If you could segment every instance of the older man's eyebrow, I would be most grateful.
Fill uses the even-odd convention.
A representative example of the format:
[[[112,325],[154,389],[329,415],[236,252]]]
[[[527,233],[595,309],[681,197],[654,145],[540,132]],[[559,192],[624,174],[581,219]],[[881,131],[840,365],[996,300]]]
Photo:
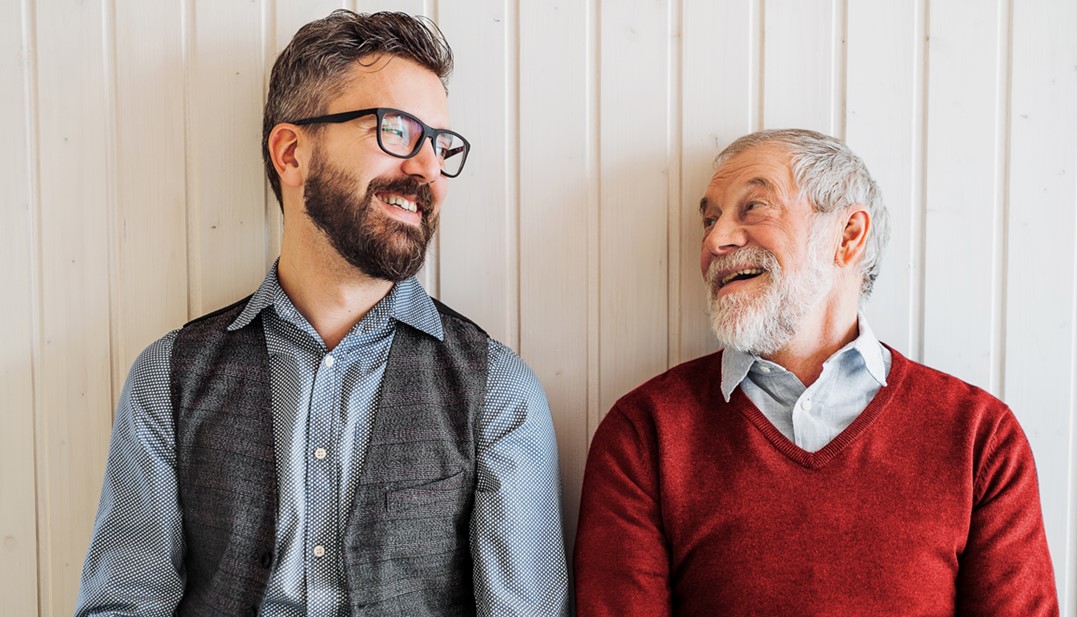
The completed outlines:
[[[762,176],[750,178],[746,183],[746,187],[751,190],[760,190],[773,193],[778,191],[777,185],[771,180]],[[707,208],[710,204],[706,196],[700,200],[699,207],[700,216],[705,215]]]
[[[768,178],[760,176],[750,179],[747,183],[749,186],[761,189],[772,192],[777,192],[777,186]]]

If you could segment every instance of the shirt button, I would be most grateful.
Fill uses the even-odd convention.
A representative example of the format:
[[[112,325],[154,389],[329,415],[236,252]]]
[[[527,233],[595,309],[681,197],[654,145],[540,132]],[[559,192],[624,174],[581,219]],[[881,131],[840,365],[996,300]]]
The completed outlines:
[[[764,365],[760,365],[760,371],[764,373],[768,373],[768,375],[771,371],[770,367]]]
[[[325,547],[322,545],[316,545],[313,549],[313,555],[319,558],[324,556],[325,552]]]
[[[332,367],[335,362],[335,358],[331,355],[326,355],[324,359],[324,364],[328,367]]]
[[[326,449],[322,448],[318,448],[314,451],[314,455],[316,459],[321,460],[325,459],[327,455]]]
[[[806,411],[811,409],[812,405],[811,399],[804,399],[801,404],[802,409]]]

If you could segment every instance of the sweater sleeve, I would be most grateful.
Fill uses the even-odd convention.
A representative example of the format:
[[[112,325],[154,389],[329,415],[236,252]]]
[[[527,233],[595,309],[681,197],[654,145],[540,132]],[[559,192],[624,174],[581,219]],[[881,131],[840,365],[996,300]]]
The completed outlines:
[[[1035,466],[1029,444],[1012,413],[1007,409],[994,430],[976,478],[968,541],[960,558],[957,585],[958,615],[1044,617],[1059,615],[1056,587],[1043,524]]]
[[[616,405],[600,425],[593,439],[586,464],[574,556],[577,610],[579,617],[604,616],[668,616],[672,614],[670,583],[670,555],[663,528],[657,467],[657,442],[652,426],[638,427]]]

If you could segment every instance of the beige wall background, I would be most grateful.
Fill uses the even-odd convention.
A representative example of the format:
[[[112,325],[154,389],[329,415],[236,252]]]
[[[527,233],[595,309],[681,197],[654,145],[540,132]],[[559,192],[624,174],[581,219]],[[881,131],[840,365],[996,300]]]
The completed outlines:
[[[454,125],[475,144],[467,172],[451,184],[438,243],[421,278],[429,290],[520,352],[539,375],[551,400],[561,452],[566,523],[571,545],[588,438],[614,399],[656,372],[715,348],[705,323],[697,250],[700,234],[695,211],[718,147],[755,128],[801,126],[839,135],[863,156],[882,186],[894,219],[893,238],[868,315],[881,337],[907,355],[988,389],[1011,404],[1032,442],[1039,469],[1044,513],[1065,615],[1077,615],[1075,555],[1077,405],[1077,5],[1073,0],[469,0],[3,0],[0,4],[0,113],[5,129],[0,158],[0,284],[5,335],[0,359],[0,614],[16,616],[70,615],[99,493],[115,401],[137,352],[169,329],[250,292],[277,254],[280,221],[259,160],[261,104],[270,63],[298,26],[339,6],[368,11],[390,8],[429,15],[444,28],[458,59],[450,96]]]

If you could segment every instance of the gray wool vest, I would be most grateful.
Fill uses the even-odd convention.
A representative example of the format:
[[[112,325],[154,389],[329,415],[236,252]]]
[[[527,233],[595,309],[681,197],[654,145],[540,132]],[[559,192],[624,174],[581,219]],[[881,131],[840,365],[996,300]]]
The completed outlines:
[[[398,321],[378,397],[371,436],[352,511],[345,515],[344,564],[351,615],[475,615],[469,542],[469,523],[475,491],[475,427],[483,406],[487,369],[487,335],[476,325],[435,300],[444,328],[443,342]],[[177,471],[185,541],[186,588],[177,616],[257,615],[275,556],[278,491],[273,436],[269,361],[261,316],[234,332],[226,331],[245,306],[245,300],[188,323],[177,335],[172,349],[170,384],[176,435]]]

